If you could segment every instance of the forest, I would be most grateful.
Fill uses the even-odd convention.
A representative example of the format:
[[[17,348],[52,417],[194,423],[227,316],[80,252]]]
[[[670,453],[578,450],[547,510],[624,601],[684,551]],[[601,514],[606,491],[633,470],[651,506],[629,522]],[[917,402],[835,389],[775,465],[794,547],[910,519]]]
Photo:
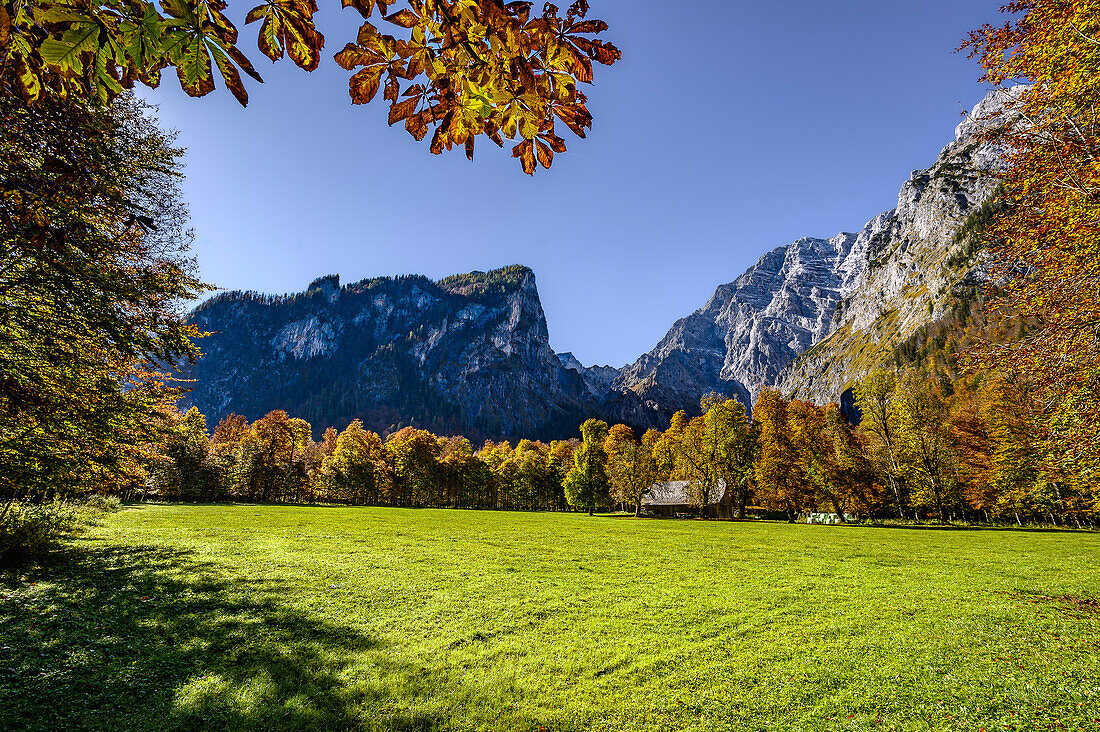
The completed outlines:
[[[726,499],[737,517],[780,515],[792,522],[808,512],[823,511],[865,519],[1091,527],[1097,522],[1098,495],[1073,472],[1051,473],[1044,459],[1037,421],[1025,411],[1028,402],[1017,386],[996,377],[953,382],[911,368],[877,370],[855,385],[856,405],[863,418],[855,427],[837,404],[821,406],[765,390],[748,416],[740,402],[711,394],[701,402],[702,415],[692,419],[679,411],[665,431],[649,430],[640,436],[627,425],[590,420],[582,426],[583,440],[492,442],[475,447],[462,436],[440,436],[410,426],[382,436],[353,421],[342,433],[330,427],[317,443],[309,423],[277,410],[250,424],[238,414],[225,417],[209,435],[205,417],[195,408],[172,415],[162,453],[145,467],[146,482],[136,481],[125,489],[125,497],[187,502],[243,501],[512,510],[629,510],[639,514],[655,483],[686,480],[688,503],[706,517],[718,501]]]

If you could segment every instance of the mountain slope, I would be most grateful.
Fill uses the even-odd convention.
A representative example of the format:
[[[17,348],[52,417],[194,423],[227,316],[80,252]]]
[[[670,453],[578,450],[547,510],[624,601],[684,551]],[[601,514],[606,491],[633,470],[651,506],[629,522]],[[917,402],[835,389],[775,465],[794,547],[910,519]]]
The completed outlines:
[[[733,282],[719,287],[703,308],[676,323],[654,349],[623,370],[613,384],[614,390],[639,397],[658,422],[679,408],[694,410],[703,395],[714,391],[741,399],[748,407],[765,387],[775,386],[788,393],[821,402],[836,401],[853,379],[921,327],[955,308],[958,287],[981,281],[980,253],[959,232],[990,213],[987,205],[995,185],[989,174],[1000,161],[999,151],[974,140],[983,119],[1003,102],[996,91],[987,96],[957,128],[955,138],[929,170],[915,171],[900,191],[897,207],[870,220],[858,234],[842,233],[828,240],[805,238],[771,251]]]
[[[664,412],[696,408],[702,395],[714,391],[735,396],[748,405],[797,356],[825,336],[835,308],[860,273],[864,254],[877,229],[874,221],[858,234],[843,233],[831,239],[804,238],[768,253],[733,282],[719,287],[703,308],[676,323],[655,348],[624,369],[613,385],[616,390],[631,392]]]
[[[989,115],[1003,105],[1005,93],[1016,94],[1016,90],[990,93],[957,128],[955,140],[944,148],[935,164],[927,170],[915,171],[900,191],[897,208],[889,214],[881,237],[875,242],[866,267],[836,311],[828,336],[797,360],[777,379],[776,388],[799,397],[819,402],[838,401],[856,379],[893,358],[895,349],[919,330],[964,310],[986,282],[985,256],[976,233],[984,229],[995,210],[996,179],[991,175],[1003,163],[1001,151],[975,139]]]
[[[547,326],[532,271],[515,266],[487,273],[475,272],[434,282],[422,276],[370,279],[341,287],[337,276],[318,279],[303,293],[281,297],[235,292],[214,297],[193,311],[192,322],[213,335],[200,341],[205,356],[184,375],[196,381],[183,406],[196,405],[214,422],[232,411],[253,419],[277,408],[308,420],[319,430],[361,418],[368,428],[383,431],[396,425],[413,424],[442,432],[461,432],[475,438],[573,434],[580,419],[594,409],[592,395],[581,374],[564,367],[549,345]]]

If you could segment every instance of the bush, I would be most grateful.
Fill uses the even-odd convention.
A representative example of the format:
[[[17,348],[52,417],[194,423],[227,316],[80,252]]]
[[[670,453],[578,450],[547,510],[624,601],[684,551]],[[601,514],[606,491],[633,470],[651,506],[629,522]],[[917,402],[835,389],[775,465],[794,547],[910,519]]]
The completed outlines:
[[[88,508],[75,504],[56,501],[52,503],[35,504],[29,503],[14,503],[0,521],[0,564],[12,565],[25,561],[52,547],[63,534],[92,522],[93,514]]]
[[[100,494],[94,494],[84,498],[83,505],[86,507],[104,513],[114,513],[120,511],[122,507],[121,499],[117,496]]]

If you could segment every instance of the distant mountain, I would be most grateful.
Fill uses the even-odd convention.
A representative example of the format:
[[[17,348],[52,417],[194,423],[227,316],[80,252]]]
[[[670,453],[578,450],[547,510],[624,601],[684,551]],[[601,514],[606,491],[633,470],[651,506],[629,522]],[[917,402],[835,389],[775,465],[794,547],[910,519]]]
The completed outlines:
[[[999,151],[976,141],[982,120],[1002,105],[1001,91],[989,94],[956,129],[955,140],[943,149],[933,168],[915,171],[900,191],[897,207],[872,219],[857,233],[842,233],[830,239],[804,238],[765,254],[755,265],[731,283],[719,287],[703,308],[676,323],[655,348],[622,370],[612,389],[637,395],[649,408],[643,412],[661,421],[678,409],[696,410],[701,396],[713,391],[738,398],[749,407],[763,389],[772,385],[787,393],[821,402],[838,401],[854,379],[890,357],[892,348],[951,309],[964,288],[979,286],[983,279],[982,251],[967,234],[987,220],[995,182],[989,175],[1002,159]]]
[[[931,169],[914,171],[899,193],[897,208],[884,215],[881,229],[867,253],[866,264],[837,308],[826,337],[787,368],[776,381],[776,388],[796,396],[820,402],[841,401],[854,381],[871,370],[894,359],[894,351],[917,332],[937,323],[955,320],[983,290],[987,280],[988,257],[980,237],[995,211],[993,196],[998,183],[991,174],[1004,165],[1003,151],[975,139],[990,115],[1005,104],[1004,94],[1016,95],[1023,87],[990,93],[956,129],[955,140],[945,147]]]
[[[594,415],[635,426],[664,428],[675,410],[697,411],[700,397],[715,391],[742,400],[748,408],[766,386],[818,402],[839,401],[854,379],[886,360],[919,330],[960,313],[986,276],[978,232],[992,215],[993,172],[1002,159],[1001,152],[977,141],[981,121],[1003,101],[994,92],[973,110],[931,168],[914,172],[901,189],[896,208],[873,218],[857,233],[841,233],[829,239],[805,238],[772,250],[731,283],[719,286],[704,307],[678,321],[653,349],[625,368],[583,366],[571,353],[555,354],[549,344],[547,325],[531,269],[522,266],[458,275],[435,282],[421,276],[370,279],[342,287],[336,275],[315,280],[304,293],[278,297],[238,292],[219,295],[198,307],[191,316],[198,327],[214,334],[200,343],[206,355],[185,374],[196,383],[186,403],[198,406],[212,422],[233,411],[253,419],[278,408],[309,420],[317,430],[359,419],[378,432],[408,424],[475,438],[570,437],[584,418]]]
[[[583,372],[565,367],[549,345],[548,332],[533,273],[527,267],[515,266],[486,273],[474,272],[434,282],[422,276],[370,279],[341,287],[338,275],[315,280],[304,293],[279,297],[240,292],[221,294],[200,305],[190,316],[195,325],[213,334],[200,342],[205,356],[184,374],[196,382],[183,406],[196,405],[213,423],[232,411],[254,419],[275,408],[309,420],[318,431],[330,426],[341,428],[356,417],[376,431],[412,424],[442,433],[459,432],[475,438],[572,435],[583,418],[597,410],[597,401]]]

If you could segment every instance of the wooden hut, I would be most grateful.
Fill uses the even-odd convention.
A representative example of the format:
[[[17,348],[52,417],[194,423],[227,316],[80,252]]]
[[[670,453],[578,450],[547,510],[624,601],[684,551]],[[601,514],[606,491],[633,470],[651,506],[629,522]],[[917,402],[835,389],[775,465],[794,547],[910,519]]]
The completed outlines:
[[[733,509],[730,503],[730,498],[724,481],[719,481],[717,489],[710,497],[710,501],[707,506],[692,505],[690,497],[690,483],[686,481],[668,481],[654,484],[646,498],[642,500],[643,511],[652,515],[668,517],[685,516],[698,516],[723,519],[733,518]]]

